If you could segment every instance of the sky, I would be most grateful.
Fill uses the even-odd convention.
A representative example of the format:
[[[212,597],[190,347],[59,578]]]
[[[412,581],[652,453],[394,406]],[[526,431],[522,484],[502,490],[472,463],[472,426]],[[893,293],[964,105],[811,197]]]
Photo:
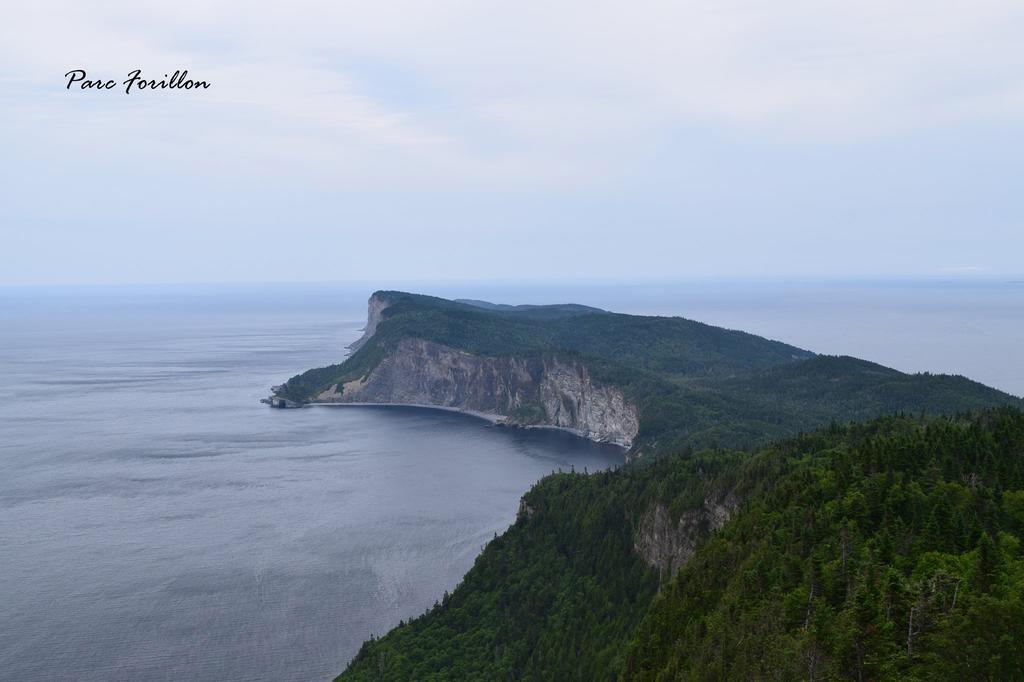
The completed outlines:
[[[0,285],[285,281],[500,280],[527,281],[712,277],[1024,277],[1024,4],[1017,0],[825,0],[626,2],[354,2],[35,1],[5,5],[0,18]],[[155,79],[182,69],[212,85],[207,90],[67,91],[65,72],[84,68],[91,78],[123,80],[134,68]]]

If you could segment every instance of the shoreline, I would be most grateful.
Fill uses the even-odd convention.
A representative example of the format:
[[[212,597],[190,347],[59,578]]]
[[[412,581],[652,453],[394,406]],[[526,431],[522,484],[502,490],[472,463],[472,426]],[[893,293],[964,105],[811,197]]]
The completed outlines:
[[[309,402],[308,406],[323,407],[408,407],[443,411],[466,415],[487,421],[494,426],[528,429],[545,429],[563,431],[597,444],[619,447],[624,452],[628,452],[629,447],[618,443],[596,440],[575,429],[547,424],[522,424],[508,421],[508,416],[492,413],[469,410],[456,407],[414,403],[376,402]]]
[[[308,406],[325,407],[407,407],[437,410],[462,414],[485,420],[494,425],[508,425],[507,416],[491,413],[467,410],[455,407],[426,404],[387,402],[308,402]]]

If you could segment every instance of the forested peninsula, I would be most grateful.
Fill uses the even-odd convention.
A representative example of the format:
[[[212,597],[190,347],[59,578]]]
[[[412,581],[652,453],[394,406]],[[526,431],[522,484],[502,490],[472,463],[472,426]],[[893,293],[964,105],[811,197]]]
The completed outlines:
[[[440,406],[498,417],[510,424],[559,426],[596,440],[616,443],[630,448],[631,458],[689,447],[752,447],[837,421],[860,420],[896,412],[944,414],[1000,405],[1022,405],[1021,400],[963,377],[927,374],[907,374],[856,358],[819,355],[791,345],[682,318],[623,315],[577,304],[507,306],[475,301],[455,301],[394,291],[378,291],[371,296],[365,334],[352,347],[352,353],[342,363],[308,371],[275,388],[277,396],[297,405],[312,403],[396,403]]]

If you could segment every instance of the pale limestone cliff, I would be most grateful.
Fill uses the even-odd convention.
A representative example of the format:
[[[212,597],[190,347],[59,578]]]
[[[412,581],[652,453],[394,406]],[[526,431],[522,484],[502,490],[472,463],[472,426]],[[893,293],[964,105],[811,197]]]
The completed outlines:
[[[366,378],[346,383],[339,394],[337,385],[315,397],[317,402],[352,403],[391,403],[445,407],[506,418],[507,423],[554,426],[567,429],[594,440],[628,447],[639,429],[638,412],[618,388],[596,384],[583,364],[576,360],[556,357],[490,357],[480,356],[421,339],[405,338],[400,341]]]
[[[724,525],[738,506],[739,502],[732,494],[717,497],[708,496],[700,508],[682,512],[677,522],[673,523],[670,512],[665,505],[658,503],[652,504],[642,517],[634,538],[634,548],[647,564],[656,569],[663,578],[671,578],[694,553],[698,542]]]
[[[367,323],[363,330],[363,335],[357,340],[348,346],[349,350],[354,353],[375,333],[378,325],[383,319],[382,313],[390,304],[387,300],[375,294],[371,296],[368,302],[368,310]]]
[[[448,408],[495,418],[511,424],[550,426],[566,429],[593,440],[629,447],[639,430],[639,416],[636,408],[619,389],[594,382],[582,361],[553,354],[543,357],[494,357],[480,356],[426,340],[410,337],[401,340],[366,377],[327,389],[314,397],[318,403],[365,403],[422,405]],[[364,345],[375,333],[390,302],[374,294],[368,302],[368,320],[362,337],[350,346],[354,352]]]

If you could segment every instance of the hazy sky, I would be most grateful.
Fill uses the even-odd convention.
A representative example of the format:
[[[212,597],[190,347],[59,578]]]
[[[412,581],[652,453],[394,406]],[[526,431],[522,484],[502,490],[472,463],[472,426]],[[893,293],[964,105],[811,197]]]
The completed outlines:
[[[783,275],[788,276],[1021,275],[1024,264],[1024,7],[1020,0],[842,0],[623,2],[210,2],[206,0],[69,2],[5,3],[0,24],[0,284],[467,278],[533,279]],[[212,84],[206,91],[68,92],[64,73],[77,67],[97,78],[122,80],[136,67],[152,78],[181,69]]]

